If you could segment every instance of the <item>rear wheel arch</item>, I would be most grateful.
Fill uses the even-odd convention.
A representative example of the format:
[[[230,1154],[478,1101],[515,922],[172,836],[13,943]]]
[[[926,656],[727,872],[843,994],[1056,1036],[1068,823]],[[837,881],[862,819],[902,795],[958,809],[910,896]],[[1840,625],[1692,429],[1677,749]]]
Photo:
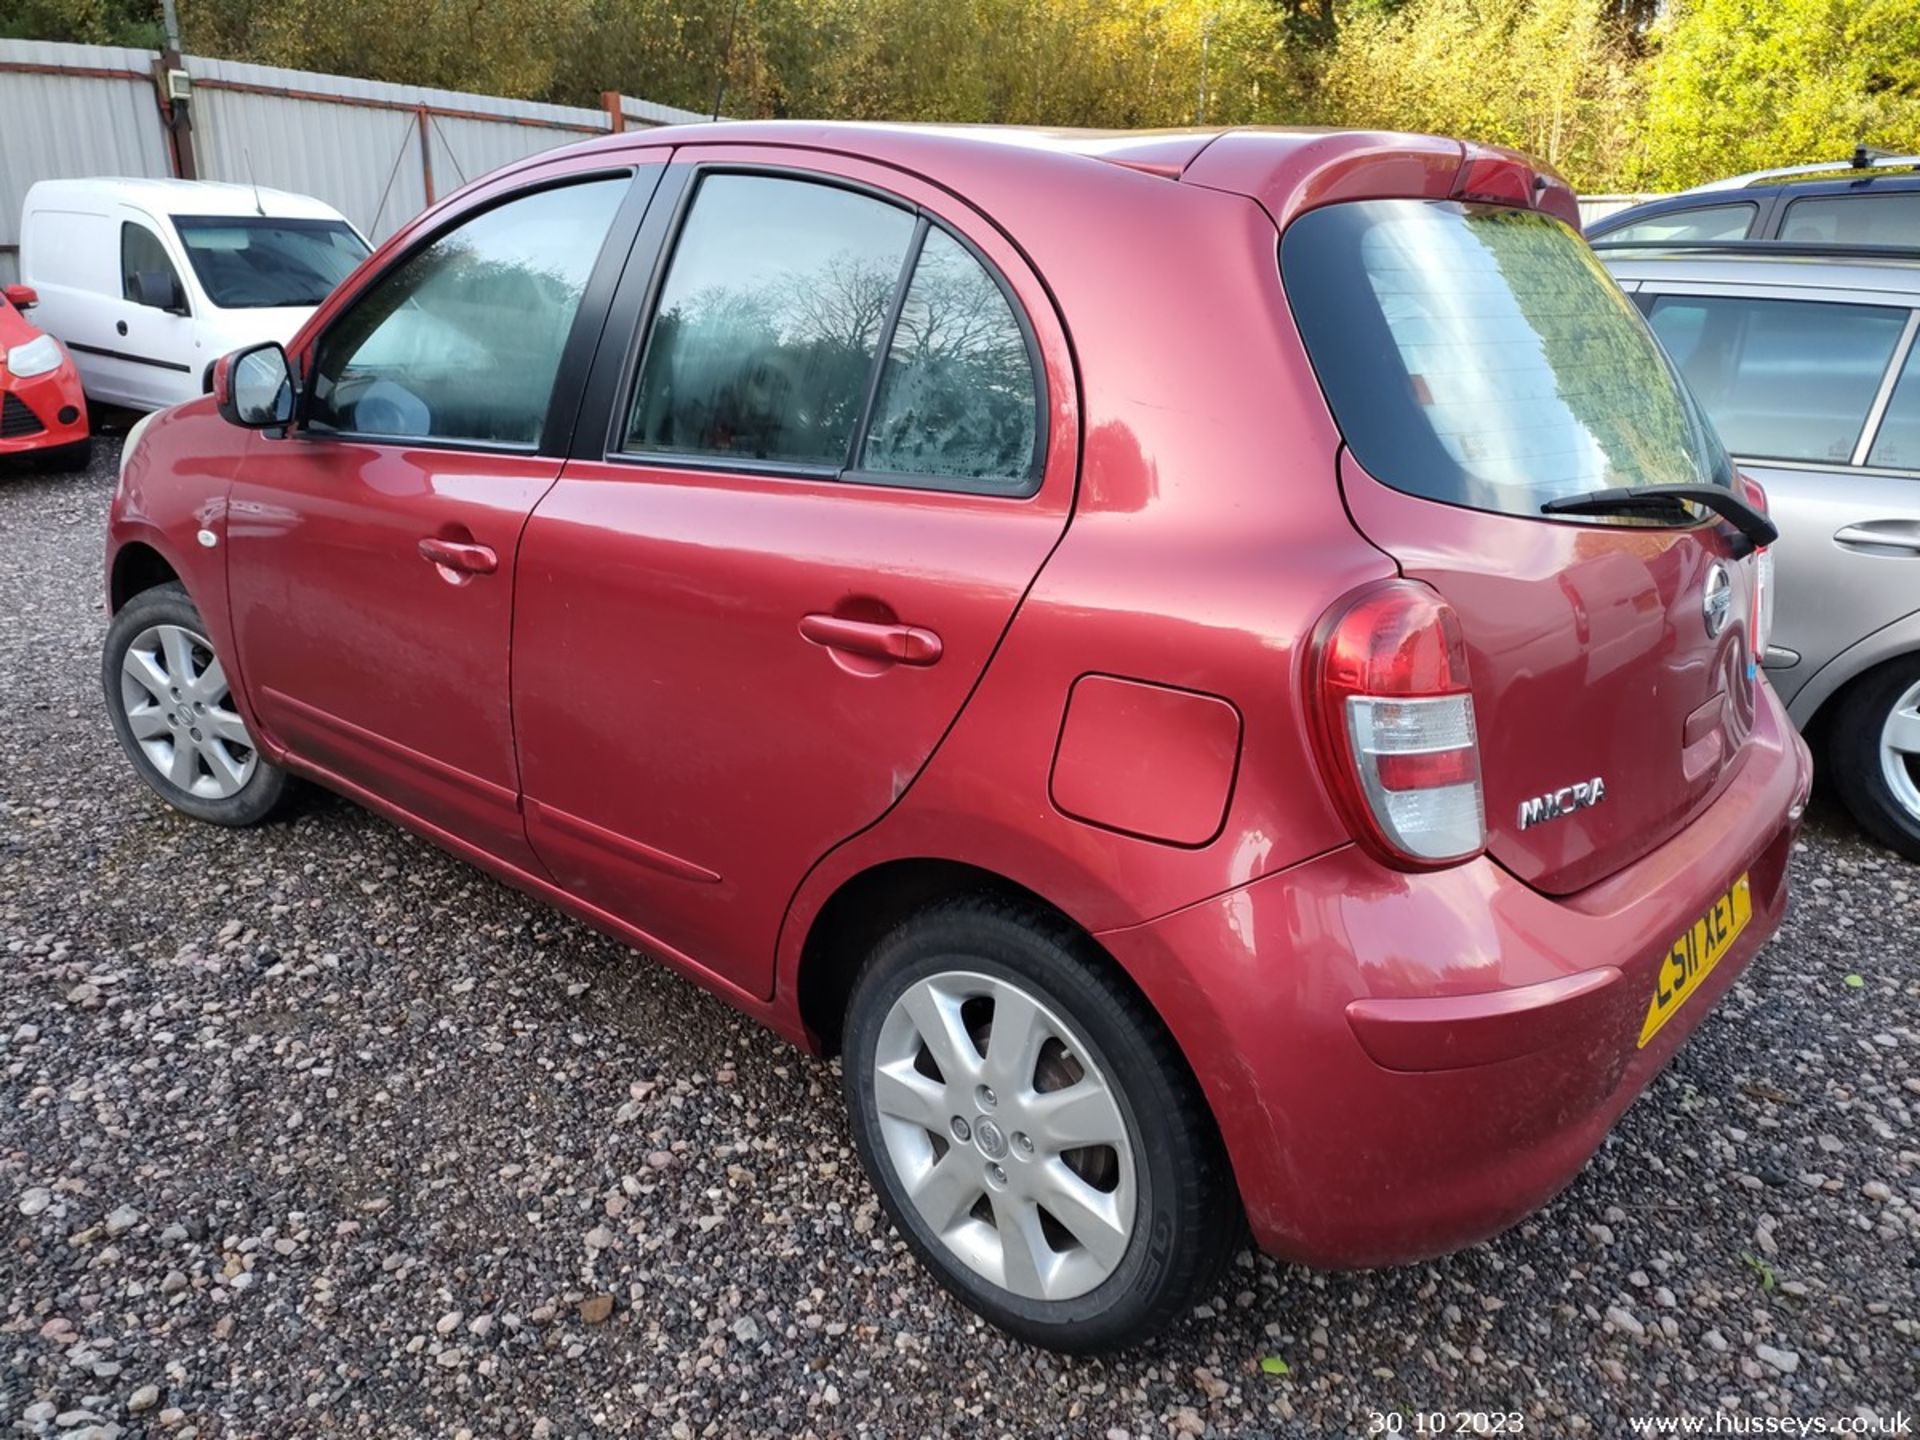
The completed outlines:
[[[951,901],[973,898],[999,902],[1037,927],[1065,940],[1085,962],[1117,978],[1155,1019],[1199,1090],[1197,1073],[1178,1036],[1134,977],[1090,931],[1042,895],[997,872],[963,862],[925,857],[880,862],[845,879],[819,909],[809,925],[797,969],[796,1003],[803,1026],[822,1055],[839,1054],[847,1004],[861,969],[881,940],[914,917]]]
[[[942,902],[968,896],[995,898],[1032,907],[1071,926],[1074,922],[1036,893],[991,871],[960,862],[928,857],[883,861],[845,879],[815,913],[803,943],[797,975],[796,1000],[802,1022],[822,1054],[831,1055],[839,1051],[846,1006],[861,966],[882,938],[915,915]]]
[[[169,583],[181,583],[179,574],[159,551],[142,541],[131,541],[121,547],[114,560],[110,585],[110,609],[116,614],[136,595]]]

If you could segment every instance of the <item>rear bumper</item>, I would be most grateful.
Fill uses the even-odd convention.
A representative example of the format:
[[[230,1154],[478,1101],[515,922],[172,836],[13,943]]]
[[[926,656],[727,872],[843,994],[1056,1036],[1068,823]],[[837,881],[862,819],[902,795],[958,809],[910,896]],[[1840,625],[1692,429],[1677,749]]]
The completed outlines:
[[[1787,859],[1811,781],[1811,756],[1767,688],[1745,767],[1719,799],[1686,830],[1628,869],[1574,896],[1544,897],[1486,859],[1432,874],[1400,874],[1350,846],[1152,922],[1099,937],[1149,993],[1192,1063],[1223,1130],[1254,1235],[1264,1248],[1296,1262],[1337,1267],[1401,1263],[1450,1251],[1500,1231],[1545,1203],[1575,1176],[1610,1128],[1774,932],[1784,911]],[[1639,1042],[1659,970],[1672,946],[1743,873],[1750,877],[1751,919],[1702,984],[1643,1047]]]
[[[4,406],[8,423],[0,424],[0,456],[25,455],[84,441],[89,435],[88,411],[78,376],[70,361],[43,375],[22,379],[0,370],[0,406]],[[18,419],[23,408],[38,427],[26,430],[27,421]],[[18,425],[24,433],[12,433]]]

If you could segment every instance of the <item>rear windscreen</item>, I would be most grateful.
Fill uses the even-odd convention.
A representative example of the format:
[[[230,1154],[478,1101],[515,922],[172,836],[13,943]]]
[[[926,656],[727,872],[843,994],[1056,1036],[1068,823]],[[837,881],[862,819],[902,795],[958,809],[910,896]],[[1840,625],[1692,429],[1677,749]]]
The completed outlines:
[[[1545,500],[1617,486],[1731,481],[1731,469],[1644,322],[1576,233],[1548,215],[1502,207],[1414,200],[1377,200],[1335,204],[1306,214],[1288,227],[1281,244],[1282,279],[1308,352],[1346,442],[1365,471],[1397,489],[1435,500],[1503,513],[1537,515]]]

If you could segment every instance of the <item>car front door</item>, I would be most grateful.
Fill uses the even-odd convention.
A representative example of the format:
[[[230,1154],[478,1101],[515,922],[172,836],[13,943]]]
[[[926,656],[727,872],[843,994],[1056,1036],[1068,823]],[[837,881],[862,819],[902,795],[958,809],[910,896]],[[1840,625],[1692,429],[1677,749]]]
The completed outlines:
[[[515,551],[529,511],[559,474],[587,361],[658,164],[636,167],[606,158],[483,196],[405,250],[346,302],[331,307],[303,354],[305,379],[297,424],[289,434],[256,436],[229,499],[228,562],[238,656],[256,716],[300,763],[487,853],[536,871],[521,824],[507,684]]]
[[[111,376],[111,387],[138,408],[162,408],[201,393],[192,362],[194,319],[179,260],[171,251],[158,226],[142,212],[123,206],[118,217],[120,269],[120,296],[105,306],[113,321],[113,335],[103,338],[102,369]]]
[[[1899,365],[1910,352],[1919,319],[1905,296],[1869,294],[1838,301],[1832,291],[1772,290],[1762,295],[1702,287],[1666,288],[1650,280],[1637,299],[1743,471],[1763,485],[1781,535],[1774,547],[1777,596],[1768,675],[1787,702],[1828,661],[1862,639],[1920,609],[1920,487],[1898,467],[1920,468],[1920,447],[1895,410],[1885,424]]]
[[[534,513],[521,546],[514,642],[514,706],[530,840],[557,880],[673,958],[693,961],[750,996],[769,996],[777,928],[798,882],[824,852],[880,817],[910,784],[954,720],[1068,518],[1076,463],[1075,408],[1065,342],[1040,284],[997,230],[945,193],[881,166],[809,156],[810,174],[795,173],[793,151],[714,147],[671,169],[644,227],[601,348],[572,461]]]

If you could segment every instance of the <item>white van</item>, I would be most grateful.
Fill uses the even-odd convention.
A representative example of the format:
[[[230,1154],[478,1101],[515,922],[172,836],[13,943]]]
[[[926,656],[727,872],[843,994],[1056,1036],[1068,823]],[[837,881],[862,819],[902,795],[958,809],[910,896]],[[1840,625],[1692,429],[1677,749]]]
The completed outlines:
[[[36,324],[66,343],[90,399],[140,409],[156,409],[200,395],[209,362],[240,347],[267,340],[287,342],[312,310],[370,251],[367,242],[336,210],[310,197],[246,185],[159,179],[99,178],[41,181],[28,190],[23,209],[20,257],[21,280],[39,293]]]

